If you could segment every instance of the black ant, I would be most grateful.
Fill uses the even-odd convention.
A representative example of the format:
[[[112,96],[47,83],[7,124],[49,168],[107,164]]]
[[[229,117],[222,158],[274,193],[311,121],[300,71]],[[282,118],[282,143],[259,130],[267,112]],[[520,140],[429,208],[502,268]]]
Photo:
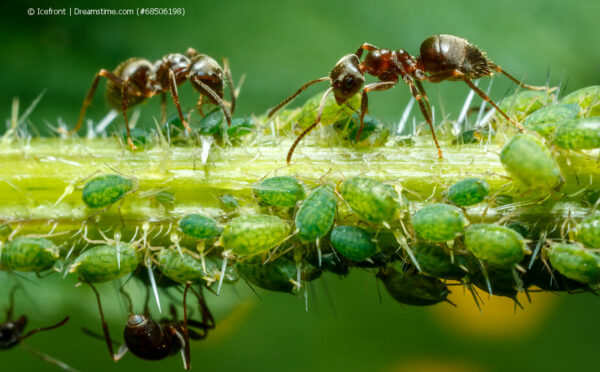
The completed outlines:
[[[323,96],[315,122],[300,134],[292,145],[287,156],[287,163],[289,164],[295,148],[305,135],[317,126],[321,119],[327,95],[332,92],[338,105],[345,103],[351,97],[358,93],[363,86],[366,73],[376,77],[381,81],[365,85],[361,97],[360,127],[355,138],[360,138],[364,124],[364,117],[368,108],[368,92],[388,90],[394,87],[401,79],[410,87],[411,93],[418,103],[421,111],[431,130],[434,142],[438,152],[438,157],[442,159],[442,152],[436,137],[431,118],[431,108],[421,81],[440,82],[445,80],[456,81],[462,80],[483,99],[488,102],[507,120],[516,125],[520,132],[524,128],[518,123],[508,117],[485,93],[472,83],[472,80],[498,73],[502,73],[523,88],[535,90],[543,90],[547,87],[539,87],[523,84],[489,59],[485,53],[465,39],[451,35],[435,35],[425,40],[420,47],[420,56],[415,58],[402,49],[397,50],[381,49],[367,43],[362,44],[356,52],[341,58],[328,76],[307,82],[299,90],[269,111],[268,118],[272,117],[274,113],[311,85],[324,81],[329,81],[331,86]],[[365,50],[367,54],[362,62],[360,60]]]
[[[210,56],[197,53],[195,49],[189,48],[185,55],[178,53],[169,54],[152,64],[149,60],[138,58],[131,58],[123,62],[113,71],[102,69],[96,74],[81,109],[78,121],[75,127],[70,133],[75,133],[81,128],[87,108],[91,103],[101,77],[108,78],[106,98],[109,104],[114,108],[122,110],[127,132],[127,141],[132,150],[137,149],[131,139],[127,110],[160,93],[162,98],[162,122],[166,121],[166,92],[170,91],[181,121],[188,132],[191,130],[182,112],[177,91],[177,87],[187,79],[200,94],[197,106],[200,111],[203,103],[203,97],[207,97],[210,103],[219,105],[229,126],[231,125],[231,116],[235,109],[236,96],[228,60],[223,58],[224,69]],[[223,100],[225,78],[230,89],[231,101],[231,110]]]
[[[181,352],[185,370],[189,370],[191,366],[190,346],[189,339],[200,340],[205,338],[209,330],[215,327],[214,319],[204,299],[203,295],[190,288],[190,283],[186,284],[183,294],[183,321],[178,321],[175,308],[172,304],[170,310],[172,319],[164,319],[159,322],[154,321],[149,315],[147,296],[144,314],[136,314],[132,312],[130,302],[130,314],[124,330],[124,342],[115,354],[113,347],[113,342],[118,343],[111,339],[107,323],[104,317],[99,294],[95,287],[89,282],[96,296],[101,318],[103,331],[108,350],[113,360],[117,362],[123,357],[128,350],[137,357],[147,360],[161,360],[176,353]],[[187,294],[190,289],[194,292],[199,302],[202,321],[188,319],[187,310]],[[94,332],[84,329],[87,334],[98,337]],[[201,330],[200,332],[194,330],[189,327],[194,327]]]
[[[58,323],[47,327],[37,328],[29,331],[25,334],[25,329],[29,320],[25,315],[21,315],[17,320],[13,320],[14,298],[14,294],[18,287],[15,287],[10,294],[10,302],[9,307],[6,313],[6,321],[0,325],[0,350],[5,350],[10,349],[20,344],[26,348],[29,352],[45,361],[56,365],[64,370],[75,371],[74,369],[64,363],[49,356],[41,353],[27,346],[23,341],[37,333],[54,329],[63,325],[71,318],[67,316]]]

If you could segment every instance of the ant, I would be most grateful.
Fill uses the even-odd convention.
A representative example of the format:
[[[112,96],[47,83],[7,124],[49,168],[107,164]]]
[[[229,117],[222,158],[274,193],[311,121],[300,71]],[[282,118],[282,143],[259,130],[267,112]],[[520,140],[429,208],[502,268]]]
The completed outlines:
[[[175,308],[172,304],[170,310],[172,319],[164,319],[159,322],[154,321],[149,315],[148,303],[149,295],[147,295],[144,314],[136,314],[131,311],[132,305],[130,301],[130,313],[124,331],[124,342],[115,354],[113,347],[113,342],[118,343],[111,339],[107,323],[104,316],[99,294],[95,287],[88,282],[95,293],[100,313],[105,342],[112,359],[117,362],[123,357],[128,350],[137,357],[147,360],[161,360],[180,351],[185,370],[189,370],[191,366],[190,346],[189,339],[200,340],[205,338],[209,330],[215,327],[214,319],[205,301],[201,289],[199,294],[187,283],[183,293],[183,321],[178,321]],[[202,321],[188,319],[187,310],[187,294],[190,289],[196,296],[199,302]],[[92,336],[102,338],[91,331],[84,328],[84,332]],[[188,327],[195,327],[202,331],[198,332]]]
[[[137,149],[131,139],[127,110],[160,93],[162,98],[162,123],[166,121],[166,91],[170,92],[182,123],[189,133],[191,129],[183,115],[176,88],[188,79],[194,88],[200,95],[197,106],[200,113],[203,102],[203,97],[207,97],[210,103],[219,105],[229,126],[231,125],[231,116],[235,109],[236,96],[228,60],[223,58],[224,69],[210,56],[198,53],[195,49],[189,48],[185,54],[175,53],[169,54],[152,64],[149,60],[138,58],[131,58],[123,62],[112,72],[102,68],[95,76],[81,109],[77,123],[74,129],[68,133],[75,133],[81,128],[87,108],[91,103],[101,77],[108,78],[106,94],[109,105],[116,109],[122,110],[127,132],[127,142],[132,150]],[[223,100],[225,78],[230,89],[231,101],[231,110]]]
[[[367,43],[362,44],[355,53],[346,55],[338,61],[328,76],[307,82],[293,94],[268,112],[268,118],[310,86],[323,81],[330,81],[330,87],[323,95],[315,122],[300,134],[290,148],[287,157],[287,163],[290,163],[294,150],[303,137],[318,125],[321,119],[326,98],[332,91],[338,105],[344,104],[350,98],[360,91],[365,81],[365,73],[376,77],[381,81],[365,85],[361,95],[360,127],[355,138],[360,138],[364,125],[364,117],[368,109],[368,92],[388,90],[397,85],[400,79],[409,86],[411,93],[418,103],[421,111],[430,128],[439,158],[442,158],[442,152],[436,137],[431,118],[431,109],[428,98],[421,82],[426,81],[437,83],[445,80],[454,81],[463,81],[484,100],[488,102],[507,120],[517,126],[521,132],[525,129],[518,123],[511,119],[481,90],[471,81],[498,73],[502,73],[523,88],[534,90],[543,90],[547,88],[523,84],[489,59],[485,53],[467,40],[453,35],[435,35],[425,40],[420,47],[420,56],[415,58],[402,49],[396,50],[382,49]],[[364,59],[360,61],[364,51],[368,51]]]
[[[33,329],[24,334],[28,319],[25,315],[21,315],[17,320],[13,320],[14,300],[14,295],[18,287],[15,287],[10,294],[10,304],[6,314],[6,321],[0,324],[0,350],[5,350],[10,349],[20,344],[26,348],[26,350],[45,361],[56,365],[64,370],[75,371],[74,369],[64,363],[49,356],[41,353],[27,346],[23,341],[37,333],[54,329],[63,325],[71,318],[67,316],[57,324],[45,327]]]

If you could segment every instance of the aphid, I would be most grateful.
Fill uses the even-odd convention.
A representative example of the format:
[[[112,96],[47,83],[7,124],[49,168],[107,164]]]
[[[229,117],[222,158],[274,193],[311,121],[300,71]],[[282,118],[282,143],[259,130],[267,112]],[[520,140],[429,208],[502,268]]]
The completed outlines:
[[[362,262],[373,256],[377,251],[377,246],[373,241],[373,237],[366,231],[360,227],[350,226],[336,226],[332,231],[330,237],[330,241],[333,248],[341,255],[355,262]]]
[[[575,119],[579,113],[579,106],[576,104],[554,104],[541,108],[525,118],[523,124],[526,128],[534,130],[539,134],[545,137],[549,136],[564,121]]]
[[[466,219],[461,209],[451,205],[445,204],[432,204],[420,208],[414,215],[412,219],[413,226],[419,236],[429,241],[438,242],[446,242],[451,241],[462,234],[463,230],[467,223]]]
[[[504,98],[498,105],[502,111],[510,115],[514,116],[516,120],[520,121],[545,106],[552,103],[553,96],[546,91],[521,91]]]
[[[223,228],[219,227],[214,219],[198,214],[188,214],[180,220],[179,225],[184,234],[196,239],[209,239],[218,237],[223,232]]]
[[[593,251],[585,248],[579,244],[571,244],[557,243],[551,245],[548,257],[552,266],[559,272],[566,277],[582,283],[591,284],[595,284],[600,283],[600,255]]]
[[[295,221],[295,225],[299,233],[301,240],[307,242],[313,242],[325,236],[333,224],[334,219],[337,207],[337,200],[333,188],[329,185],[323,185],[314,189],[302,203],[296,214]]]
[[[510,175],[525,185],[533,188],[537,188],[547,190],[560,188],[564,181],[558,165],[551,152],[546,145],[535,136],[528,134],[518,134],[513,137],[503,146],[500,156],[500,160],[503,166]]]
[[[561,103],[569,104],[574,103],[578,104],[582,108],[583,112],[583,117],[591,117],[600,116],[600,85],[594,85],[596,86],[591,86],[580,89],[569,94],[562,98]]]
[[[82,193],[82,198],[85,204],[90,208],[100,208],[109,206],[122,198],[129,193],[133,192],[137,187],[137,180],[134,178],[130,178],[115,174],[108,174],[93,178],[85,184]]]
[[[582,221],[577,230],[577,240],[583,244],[588,248],[595,248],[600,249],[600,215],[586,217],[583,221]]]
[[[278,176],[265,179],[258,183],[253,189],[254,195],[263,203],[267,205],[288,208],[294,207],[298,201],[304,199],[305,195],[303,187],[296,178],[287,176]]]
[[[226,212],[230,212],[234,211],[240,207],[240,205],[238,201],[233,195],[229,194],[225,194],[221,196],[220,195],[219,200],[223,208]]]
[[[318,268],[321,270],[333,273],[341,276],[345,276],[349,274],[349,260],[344,257],[333,252],[323,252],[320,254],[314,251],[310,251],[306,256],[306,260],[310,265]]]
[[[203,297],[202,292],[199,294],[194,291],[198,300],[202,321],[188,319],[187,312],[187,294],[190,288],[190,284],[186,284],[183,296],[183,321],[178,321],[174,306],[171,306],[172,319],[164,319],[158,322],[152,319],[146,310],[146,314],[138,314],[131,311],[124,331],[124,344],[119,347],[117,353],[114,352],[112,339],[103,312],[99,294],[94,286],[90,284],[95,293],[100,312],[104,336],[111,358],[117,363],[129,349],[136,357],[147,360],[160,360],[181,352],[183,363],[186,370],[191,369],[190,339],[199,340],[206,338],[208,331],[215,328],[214,319]]]
[[[14,294],[17,288],[11,290],[9,307],[6,312],[6,318],[5,322],[0,324],[0,350],[8,350],[20,344],[25,345],[24,340],[38,333],[58,328],[66,323],[71,318],[67,316],[62,320],[56,324],[31,330],[25,333],[25,329],[27,325],[28,320],[27,316],[22,315],[16,320],[13,319],[14,302]],[[26,349],[34,355],[45,361],[53,364],[67,371],[75,371],[74,369],[64,363],[44,354],[32,349],[31,347],[27,346]]]
[[[435,35],[425,40],[420,47],[420,56],[415,58],[402,49],[398,50],[381,49],[367,43],[361,45],[357,51],[341,58],[327,77],[320,78],[306,83],[292,95],[269,111],[268,117],[272,117],[275,112],[293,99],[308,87],[319,82],[329,81],[330,87],[323,96],[315,122],[298,136],[288,153],[287,162],[290,162],[294,149],[303,137],[318,125],[322,115],[326,97],[332,92],[338,105],[342,105],[361,90],[365,81],[365,73],[376,77],[381,81],[365,85],[361,94],[360,128],[356,134],[359,139],[364,123],[364,117],[368,108],[368,92],[388,90],[397,85],[400,79],[410,87],[411,93],[418,103],[421,111],[430,128],[439,157],[442,158],[442,152],[438,144],[431,118],[432,114],[428,99],[421,82],[426,81],[435,83],[447,80],[464,82],[483,99],[488,102],[509,121],[515,124],[522,131],[522,126],[511,119],[481,90],[471,81],[496,73],[502,73],[514,82],[527,89],[540,90],[547,89],[523,84],[486,57],[485,53],[465,39],[451,35]],[[364,51],[368,51],[364,59],[360,61]]]
[[[486,198],[489,193],[489,184],[484,179],[478,178],[467,178],[452,185],[449,188],[446,195],[449,201],[459,206],[468,206],[480,203]]]
[[[295,263],[285,257],[281,257],[263,264],[263,259],[259,256],[255,256],[235,263],[235,267],[241,276],[258,287],[272,291],[291,293],[296,285],[292,282],[297,278],[297,268]]]
[[[182,123],[188,131],[191,131],[180,106],[177,87],[188,79],[196,91],[200,93],[198,108],[202,106],[203,98],[207,98],[210,103],[217,104],[221,109],[226,118],[228,125],[231,125],[231,115],[235,109],[236,97],[228,61],[223,59],[224,69],[212,58],[204,54],[197,53],[193,48],[189,48],[185,55],[177,53],[169,54],[152,64],[149,60],[138,58],[131,58],[123,62],[113,71],[102,69],[96,74],[82,106],[77,124],[71,133],[75,133],[81,128],[87,108],[91,103],[101,77],[108,78],[106,98],[113,108],[122,110],[127,132],[127,141],[131,149],[135,151],[136,147],[131,138],[127,110],[158,94],[162,96],[162,122],[165,122],[166,108],[166,92],[170,92]],[[231,101],[231,110],[223,100],[225,79],[230,87]]]
[[[86,250],[79,255],[70,268],[70,273],[77,273],[81,281],[89,283],[95,283],[104,282],[120,278],[134,271],[138,265],[140,261],[139,253],[131,245],[124,243],[120,243],[119,248],[120,257],[116,255],[117,248],[107,245],[99,245]]]
[[[436,304],[443,301],[447,301],[447,297],[450,292],[447,287],[441,280],[431,277],[415,273],[411,274],[398,272],[390,267],[381,271],[377,274],[378,278],[382,280],[387,291],[394,299],[400,303],[416,306],[427,306]]]
[[[379,224],[383,222],[390,222],[394,220],[396,213],[401,206],[399,196],[393,186],[385,184],[379,181],[368,178],[354,177],[345,181],[341,186],[340,192],[342,196],[354,212],[358,214],[361,219],[373,224]]]
[[[238,257],[252,256],[263,253],[273,248],[281,243],[288,237],[290,230],[289,225],[283,220],[275,216],[260,214],[255,215],[243,216],[234,218],[226,225],[221,236],[221,243],[225,250],[230,251]]]
[[[201,261],[197,259],[186,249],[182,249],[181,253],[176,249],[161,249],[157,256],[158,266],[161,272],[170,279],[178,283],[184,284],[189,282],[195,284],[204,282],[206,275]]]
[[[552,135],[552,143],[563,149],[576,150],[593,149],[600,148],[600,118],[584,118],[580,119],[576,119],[560,123]]]
[[[45,238],[17,237],[5,245],[1,252],[1,261],[2,265],[11,270],[25,272],[34,272],[38,273],[53,267],[59,256],[59,248],[51,241]]]
[[[444,279],[461,280],[467,273],[467,261],[462,255],[455,255],[452,257],[442,246],[432,243],[420,242],[412,246],[412,251],[416,260],[419,264],[422,272],[426,274],[437,278]]]
[[[507,227],[494,224],[475,224],[468,226],[465,230],[465,236],[464,241],[466,249],[472,253],[476,258],[486,261],[489,265],[504,268],[509,268],[513,267],[523,260],[525,253],[530,253],[523,237],[516,231]]]
[[[502,268],[490,266],[485,268],[485,272],[480,269],[474,270],[469,276],[469,283],[471,283],[482,290],[487,291],[491,294],[511,298],[516,304],[520,305],[517,299],[518,293],[522,291],[524,287],[524,283],[512,268]]]
[[[522,278],[525,289],[533,285],[541,289],[551,291],[564,291],[571,292],[576,290],[589,288],[587,285],[566,277],[556,270],[550,271],[548,265],[541,260],[536,260],[532,266],[527,271]]]

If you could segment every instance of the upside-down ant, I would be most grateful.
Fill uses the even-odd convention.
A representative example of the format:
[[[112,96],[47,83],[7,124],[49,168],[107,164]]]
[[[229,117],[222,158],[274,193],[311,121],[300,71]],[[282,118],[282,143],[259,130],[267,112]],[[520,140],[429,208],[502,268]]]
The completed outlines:
[[[307,82],[299,90],[269,111],[268,118],[272,117],[274,113],[311,85],[324,81],[330,81],[330,87],[323,95],[315,122],[301,133],[292,145],[287,156],[288,164],[296,147],[303,137],[318,125],[322,115],[326,98],[332,91],[338,105],[345,103],[348,99],[358,93],[363,86],[366,73],[376,77],[381,81],[365,85],[361,95],[360,127],[356,139],[360,137],[364,124],[364,117],[368,108],[368,92],[387,90],[394,87],[401,79],[410,87],[411,93],[418,103],[421,111],[431,130],[434,142],[438,152],[438,157],[442,159],[442,152],[436,137],[431,118],[431,110],[426,93],[421,82],[426,81],[435,83],[447,80],[455,81],[462,80],[483,99],[488,102],[505,118],[516,125],[520,132],[524,128],[518,123],[511,119],[481,90],[473,84],[472,80],[491,75],[496,72],[503,74],[523,88],[535,90],[542,90],[547,88],[527,85],[520,82],[489,59],[485,53],[465,39],[451,35],[435,35],[425,40],[420,46],[420,56],[415,58],[402,49],[397,50],[381,49],[367,43],[361,45],[354,54],[349,54],[341,58],[328,76]],[[366,49],[367,54],[361,63],[360,59]]]

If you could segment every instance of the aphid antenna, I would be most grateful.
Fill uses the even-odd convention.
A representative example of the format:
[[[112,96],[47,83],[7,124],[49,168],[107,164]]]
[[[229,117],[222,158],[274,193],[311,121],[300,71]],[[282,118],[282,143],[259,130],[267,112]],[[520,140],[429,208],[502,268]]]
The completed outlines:
[[[254,294],[258,299],[258,300],[262,301],[262,298],[251,283],[244,277],[242,275],[242,278],[244,281],[248,286]]]

